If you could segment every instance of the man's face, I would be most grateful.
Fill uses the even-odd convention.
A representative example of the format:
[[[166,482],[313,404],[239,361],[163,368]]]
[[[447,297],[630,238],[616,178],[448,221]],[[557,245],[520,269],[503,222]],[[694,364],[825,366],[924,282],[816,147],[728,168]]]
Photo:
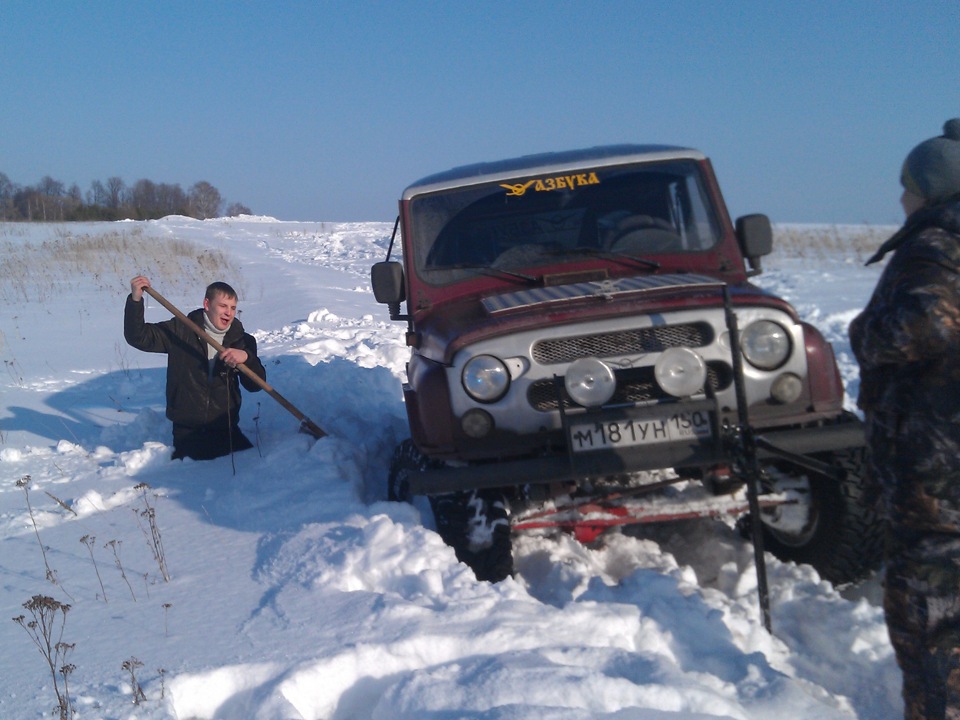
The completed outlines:
[[[914,212],[924,207],[926,203],[925,199],[914,194],[904,188],[900,201],[906,216],[908,217]]]
[[[217,330],[224,331],[230,326],[236,315],[237,305],[237,299],[229,297],[221,293],[217,293],[212,301],[204,297],[203,305],[204,310],[210,321]]]

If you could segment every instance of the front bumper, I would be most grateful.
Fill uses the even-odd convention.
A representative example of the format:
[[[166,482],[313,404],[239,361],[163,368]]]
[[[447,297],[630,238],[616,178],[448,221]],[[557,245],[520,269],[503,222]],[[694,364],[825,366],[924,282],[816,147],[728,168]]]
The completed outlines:
[[[576,482],[585,478],[611,476],[667,468],[689,468],[731,463],[734,459],[729,449],[721,440],[718,431],[712,437],[686,442],[673,442],[580,453],[572,453],[505,461],[494,461],[458,466],[449,465],[425,470],[410,477],[410,490],[414,495],[432,495],[469,490],[527,485]],[[768,429],[757,436],[772,448],[758,447],[757,454],[762,461],[783,456],[776,449],[796,455],[808,455],[865,446],[863,425],[855,416],[845,415],[837,422],[809,427],[782,429]]]

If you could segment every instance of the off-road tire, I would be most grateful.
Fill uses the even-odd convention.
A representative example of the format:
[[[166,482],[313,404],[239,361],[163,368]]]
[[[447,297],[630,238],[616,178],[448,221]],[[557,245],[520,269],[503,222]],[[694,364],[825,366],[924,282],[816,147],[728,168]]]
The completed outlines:
[[[855,448],[817,456],[821,461],[843,468],[847,476],[840,481],[793,467],[792,472],[808,475],[809,483],[809,522],[801,532],[789,535],[763,523],[764,548],[782,560],[810,564],[826,579],[839,586],[861,580],[880,567],[883,557],[885,529],[880,503],[880,496],[867,472],[865,448]]]
[[[438,532],[445,543],[453,548],[459,560],[472,568],[478,580],[499,582],[513,573],[512,546],[507,502],[502,493],[494,491],[476,491],[433,496],[429,498]],[[387,496],[390,501],[413,503],[414,499],[410,491],[410,479],[413,474],[442,464],[423,455],[409,438],[397,445],[391,460],[387,485]],[[478,545],[474,540],[477,534],[484,534],[489,541]]]
[[[431,496],[431,500],[438,532],[446,544],[453,548],[458,559],[473,570],[479,581],[498,582],[513,574],[512,544],[508,505],[502,493],[494,490],[483,490]],[[482,543],[477,542],[477,536],[482,536]]]
[[[412,499],[409,480],[412,475],[439,464],[425,456],[417,449],[411,439],[406,439],[397,446],[392,457],[389,469],[387,488],[387,496],[390,501],[404,502],[411,503]]]

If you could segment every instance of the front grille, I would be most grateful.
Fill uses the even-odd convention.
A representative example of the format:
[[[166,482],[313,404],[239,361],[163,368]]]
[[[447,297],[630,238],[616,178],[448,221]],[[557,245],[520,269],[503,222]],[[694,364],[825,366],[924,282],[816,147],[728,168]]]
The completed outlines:
[[[617,389],[608,404],[617,404],[640,403],[673,399],[660,388],[654,377],[653,366],[614,371]],[[527,393],[528,403],[536,410],[542,412],[558,411],[558,386],[565,410],[578,406],[569,398],[561,379],[558,383],[551,379],[542,379],[531,384]],[[714,391],[723,390],[730,386],[732,379],[732,370],[724,363],[715,361],[707,364],[707,382]]]
[[[565,338],[540,340],[533,345],[532,358],[541,365],[569,363],[582,357],[610,357],[662,351],[674,347],[704,347],[713,342],[713,332],[709,323],[692,323],[680,325],[663,326],[626,330]]]

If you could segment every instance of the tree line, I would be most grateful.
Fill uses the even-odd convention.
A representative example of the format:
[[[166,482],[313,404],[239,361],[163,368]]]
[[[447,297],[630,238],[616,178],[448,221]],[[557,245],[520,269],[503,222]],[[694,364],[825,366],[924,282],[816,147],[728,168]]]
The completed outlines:
[[[138,220],[156,219],[169,215],[181,215],[198,219],[246,214],[251,214],[250,208],[236,202],[227,205],[217,188],[205,181],[198,181],[185,192],[179,184],[157,183],[143,178],[128,187],[120,177],[110,177],[105,182],[94,180],[85,194],[75,182],[70,187],[47,175],[33,186],[21,186],[11,181],[5,173],[0,172],[0,221],[29,221],[54,222],[133,219]]]

